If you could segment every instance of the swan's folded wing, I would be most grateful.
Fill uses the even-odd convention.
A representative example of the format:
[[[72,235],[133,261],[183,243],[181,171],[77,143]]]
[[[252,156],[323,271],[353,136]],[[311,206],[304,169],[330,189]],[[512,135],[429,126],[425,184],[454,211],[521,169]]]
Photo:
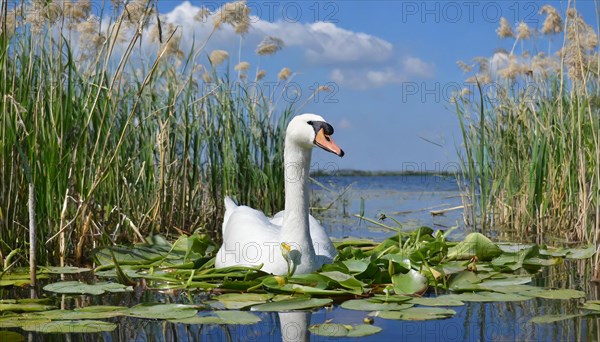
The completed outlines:
[[[230,214],[223,236],[223,244],[217,254],[215,262],[215,266],[219,268],[238,265],[244,265],[246,266],[264,264],[263,270],[271,273],[280,274],[284,274],[287,270],[287,265],[281,255],[279,234],[280,232],[280,227],[273,225],[267,217],[261,212],[246,206],[239,206]]]
[[[225,235],[227,225],[229,221],[229,219],[232,214],[238,207],[238,205],[228,196],[226,196],[224,200],[224,204],[225,210],[223,222],[222,227],[222,234]]]
[[[309,215],[309,222],[310,232],[316,255],[328,258],[330,263],[337,254],[338,254],[336,249],[324,228],[317,219],[316,219],[311,215]]]

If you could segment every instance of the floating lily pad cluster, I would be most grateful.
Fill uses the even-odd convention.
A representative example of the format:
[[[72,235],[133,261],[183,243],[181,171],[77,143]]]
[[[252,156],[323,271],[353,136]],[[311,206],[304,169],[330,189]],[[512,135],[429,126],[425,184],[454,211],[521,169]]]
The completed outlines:
[[[347,240],[337,244],[339,255],[334,262],[314,273],[277,276],[261,272],[260,265],[253,267],[240,266],[215,269],[213,256],[218,247],[206,236],[195,234],[172,243],[158,236],[136,246],[106,248],[96,251],[95,258],[99,266],[93,273],[102,280],[92,284],[75,281],[64,281],[47,284],[43,290],[54,293],[76,295],[100,295],[106,292],[131,292],[136,279],[143,278],[150,289],[198,289],[215,292],[211,300],[195,305],[167,304],[142,304],[132,307],[93,307],[71,310],[56,310],[46,301],[0,301],[0,327],[21,327],[25,330],[52,332],[90,332],[109,331],[115,328],[113,323],[98,320],[121,316],[149,319],[161,319],[183,324],[253,324],[260,321],[260,317],[251,312],[309,310],[339,303],[342,309],[365,311],[367,323],[372,323],[370,317],[417,321],[449,318],[457,313],[450,307],[462,306],[466,302],[496,302],[525,301],[539,298],[563,300],[584,298],[586,293],[571,289],[545,289],[531,285],[533,275],[544,267],[562,263],[564,258],[581,259],[591,257],[595,252],[594,246],[574,249],[553,249],[535,245],[495,243],[479,233],[470,234],[461,242],[449,242],[445,233],[423,227],[413,232],[397,234],[379,243],[366,240]],[[353,325],[328,322],[311,326],[310,331],[315,334],[344,337],[363,336],[380,332],[380,328],[368,324]],[[533,318],[532,323],[547,323],[580,315],[600,313],[600,303],[591,301],[584,304],[580,314],[556,316],[549,315]],[[39,271],[43,275],[91,272],[91,269],[46,267]],[[24,276],[6,273],[0,280],[1,286],[26,284]],[[427,296],[428,288],[449,293],[433,297]]]

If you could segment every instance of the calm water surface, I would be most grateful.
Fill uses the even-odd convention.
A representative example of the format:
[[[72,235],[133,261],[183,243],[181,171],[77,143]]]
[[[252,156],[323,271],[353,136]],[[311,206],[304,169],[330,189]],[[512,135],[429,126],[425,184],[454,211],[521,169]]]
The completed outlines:
[[[333,238],[343,238],[354,237],[381,240],[390,236],[393,232],[389,230],[361,220],[353,215],[361,214],[361,206],[364,211],[364,217],[374,220],[379,220],[383,214],[388,218],[380,222],[393,227],[397,225],[389,216],[400,222],[404,230],[412,230],[424,225],[440,229],[463,225],[462,210],[451,210],[442,215],[433,216],[430,211],[452,208],[462,205],[456,178],[431,175],[415,175],[410,176],[343,177],[318,177],[312,187],[313,191],[312,196],[313,206],[318,208],[313,210],[313,215],[319,218]],[[335,200],[330,210],[318,210],[319,207],[326,207]],[[463,234],[460,229],[454,236],[458,240]]]

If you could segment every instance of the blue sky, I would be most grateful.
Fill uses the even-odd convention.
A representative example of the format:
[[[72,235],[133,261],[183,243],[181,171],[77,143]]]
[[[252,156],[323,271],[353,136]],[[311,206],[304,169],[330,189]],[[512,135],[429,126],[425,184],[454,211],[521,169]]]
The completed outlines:
[[[258,67],[267,71],[273,81],[281,67],[289,67],[294,73],[293,82],[304,97],[320,85],[329,85],[335,93],[323,93],[306,104],[300,111],[322,114],[335,128],[335,139],[347,154],[341,159],[321,151],[314,151],[313,169],[326,168],[377,170],[455,170],[457,161],[456,150],[461,141],[457,118],[449,101],[452,92],[464,87],[467,76],[456,65],[457,60],[471,61],[476,56],[492,57],[497,48],[511,49],[515,40],[498,38],[496,31],[501,16],[514,25],[523,21],[533,28],[541,28],[544,17],[537,14],[543,5],[551,4],[564,14],[567,2],[511,1],[364,1],[351,1],[247,2],[255,18],[252,28],[241,43],[241,60],[250,62],[252,71]],[[185,32],[194,31],[198,40],[198,24],[190,20],[201,5],[214,10],[224,2],[185,2],[160,0],[158,9]],[[238,62],[239,38],[226,30],[212,38],[206,50],[224,49],[229,51],[231,68]],[[254,52],[257,43],[268,34],[285,40],[286,47],[277,54],[259,58]],[[596,28],[597,19],[594,1],[580,1],[575,4],[586,20]],[[548,39],[540,37],[528,45],[543,51],[548,50]],[[560,47],[562,35],[553,37],[552,47]]]

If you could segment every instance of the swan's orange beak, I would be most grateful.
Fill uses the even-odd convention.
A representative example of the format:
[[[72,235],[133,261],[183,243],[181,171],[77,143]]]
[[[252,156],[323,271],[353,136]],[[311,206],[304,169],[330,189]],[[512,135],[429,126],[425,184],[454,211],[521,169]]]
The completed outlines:
[[[324,129],[320,129],[317,133],[314,141],[316,145],[327,151],[331,152],[341,157],[344,157],[344,152],[333,140],[330,135],[325,134]]]

